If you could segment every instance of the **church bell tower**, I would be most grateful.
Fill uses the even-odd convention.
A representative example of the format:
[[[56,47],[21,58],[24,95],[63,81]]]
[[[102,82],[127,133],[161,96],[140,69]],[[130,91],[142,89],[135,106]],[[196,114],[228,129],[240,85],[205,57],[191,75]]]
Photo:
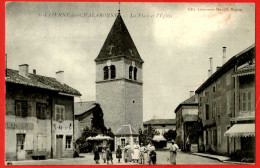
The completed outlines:
[[[107,128],[110,127],[115,134],[119,130],[122,125],[129,124],[137,131],[142,128],[143,120],[143,76],[142,69],[144,61],[142,60],[130,35],[119,11],[118,15],[95,61],[96,63],[96,101],[100,104],[104,114],[104,121]]]

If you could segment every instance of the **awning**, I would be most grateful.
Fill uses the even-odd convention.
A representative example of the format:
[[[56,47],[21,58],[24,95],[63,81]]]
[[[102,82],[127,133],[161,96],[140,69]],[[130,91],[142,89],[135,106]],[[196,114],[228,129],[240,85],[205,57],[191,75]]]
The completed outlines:
[[[158,141],[156,142],[165,141],[167,140],[162,136],[160,135],[155,135],[153,138],[153,141]]]
[[[255,124],[253,123],[250,123],[246,124],[235,124],[228,130],[224,133],[224,136],[233,137],[244,137],[255,136]]]

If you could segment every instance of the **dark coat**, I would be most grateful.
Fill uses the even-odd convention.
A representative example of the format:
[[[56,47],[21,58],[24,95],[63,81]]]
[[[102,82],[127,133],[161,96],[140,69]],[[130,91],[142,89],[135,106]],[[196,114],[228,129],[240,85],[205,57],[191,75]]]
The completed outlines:
[[[116,153],[116,158],[122,158],[122,150],[119,148],[117,148]]]
[[[94,150],[94,160],[100,160],[100,156],[98,150]]]

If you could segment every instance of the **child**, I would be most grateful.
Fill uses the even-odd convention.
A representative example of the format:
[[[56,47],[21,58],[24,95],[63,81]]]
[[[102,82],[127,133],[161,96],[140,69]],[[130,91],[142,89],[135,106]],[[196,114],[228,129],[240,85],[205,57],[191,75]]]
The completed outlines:
[[[107,155],[107,163],[108,165],[110,160],[112,165],[113,163],[112,151],[111,151],[109,146],[108,146],[106,151]]]
[[[106,162],[107,156],[106,147],[103,146],[102,151],[102,158],[104,162],[105,164]]]
[[[121,151],[119,144],[118,147],[116,151],[116,158],[118,159],[118,163],[120,163],[120,159],[122,158],[122,149]]]
[[[96,146],[93,151],[94,155],[94,159],[97,165],[98,163],[99,165],[100,156],[98,151],[98,147]]]

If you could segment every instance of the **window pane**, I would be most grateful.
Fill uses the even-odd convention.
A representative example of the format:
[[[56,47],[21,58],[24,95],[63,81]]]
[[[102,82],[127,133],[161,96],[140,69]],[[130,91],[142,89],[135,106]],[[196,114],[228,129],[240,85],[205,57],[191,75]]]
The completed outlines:
[[[248,111],[251,111],[251,102],[248,102]]]
[[[246,93],[244,91],[242,98],[243,96],[242,100],[245,101],[246,101]]]
[[[248,95],[248,101],[251,101],[251,92],[249,90]]]
[[[242,107],[243,105],[242,110],[245,111],[246,111],[246,102],[243,102]]]

